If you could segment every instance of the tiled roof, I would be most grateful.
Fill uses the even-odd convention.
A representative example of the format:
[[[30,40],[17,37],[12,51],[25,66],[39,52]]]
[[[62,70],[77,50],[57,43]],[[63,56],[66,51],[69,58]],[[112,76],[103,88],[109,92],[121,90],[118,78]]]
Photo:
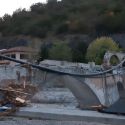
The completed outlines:
[[[16,47],[8,49],[1,51],[1,54],[13,52],[38,52],[32,48],[28,47],[24,47],[20,46],[21,47]]]

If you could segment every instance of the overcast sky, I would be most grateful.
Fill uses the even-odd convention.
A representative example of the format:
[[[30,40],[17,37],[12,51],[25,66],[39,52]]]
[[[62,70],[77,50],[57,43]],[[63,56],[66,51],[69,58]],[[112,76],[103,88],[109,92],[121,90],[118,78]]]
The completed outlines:
[[[12,14],[13,12],[14,11],[19,8],[24,8],[29,9],[29,8],[33,3],[44,2],[45,4],[46,0],[0,0],[0,17],[2,17],[5,13]]]

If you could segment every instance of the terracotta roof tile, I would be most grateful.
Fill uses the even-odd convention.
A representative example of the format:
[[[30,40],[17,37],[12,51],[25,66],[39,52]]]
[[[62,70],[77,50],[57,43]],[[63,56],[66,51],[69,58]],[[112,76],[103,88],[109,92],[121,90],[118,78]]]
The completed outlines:
[[[1,54],[13,52],[38,52],[32,48],[28,47],[24,47],[20,46],[21,47],[16,47],[5,50],[1,51]]]

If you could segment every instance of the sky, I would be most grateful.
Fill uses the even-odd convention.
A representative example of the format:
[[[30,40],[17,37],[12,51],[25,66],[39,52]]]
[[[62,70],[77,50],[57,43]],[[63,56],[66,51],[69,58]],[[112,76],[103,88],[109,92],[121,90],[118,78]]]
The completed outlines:
[[[10,14],[10,15],[14,13],[12,12],[18,9],[18,8],[22,8],[23,9],[24,8],[29,9],[29,8],[32,4],[40,2],[44,3],[47,1],[45,0],[0,0],[0,17],[4,16],[5,12],[6,14]]]

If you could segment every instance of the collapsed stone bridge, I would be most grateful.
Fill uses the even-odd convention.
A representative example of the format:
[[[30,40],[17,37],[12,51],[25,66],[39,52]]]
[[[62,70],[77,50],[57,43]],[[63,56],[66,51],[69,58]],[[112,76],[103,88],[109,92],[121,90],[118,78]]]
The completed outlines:
[[[120,64],[113,68],[109,70],[97,73],[85,74],[73,72],[64,71],[62,70],[52,69],[48,67],[36,65],[30,63],[26,63],[9,57],[1,56],[3,59],[14,61],[21,64],[26,64],[35,68],[38,70],[33,70],[36,72],[34,77],[35,81],[39,80],[42,86],[43,85],[58,84],[62,84],[69,88],[76,98],[79,104],[80,108],[85,109],[89,109],[93,107],[94,106],[100,105],[109,106],[115,103],[120,97],[121,90],[124,91],[125,85],[124,83],[125,79],[123,71],[122,74],[113,74],[113,70],[119,70],[119,67],[123,64],[125,60],[123,60]],[[122,86],[122,89],[119,89],[119,86]]]
[[[120,97],[120,92],[118,88],[118,83],[123,85],[124,87],[123,81],[123,77],[121,76],[109,74],[96,75],[90,76],[88,75],[84,76],[64,74],[58,74],[42,71],[41,74],[44,85],[48,85],[48,86],[52,84],[52,85],[56,84],[62,84],[68,88],[69,88],[76,98],[79,104],[80,108],[85,109],[91,108],[92,106],[96,106],[100,105],[109,106],[116,102]]]

